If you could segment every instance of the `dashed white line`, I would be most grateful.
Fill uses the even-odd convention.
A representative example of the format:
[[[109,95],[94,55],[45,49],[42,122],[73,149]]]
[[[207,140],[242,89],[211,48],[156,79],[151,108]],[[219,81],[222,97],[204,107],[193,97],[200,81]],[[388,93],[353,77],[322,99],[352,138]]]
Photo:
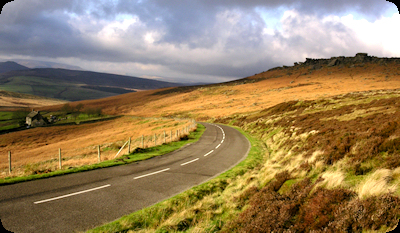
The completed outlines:
[[[170,170],[170,168],[166,168],[168,169],[165,169],[155,172],[140,176],[134,178],[134,179],[138,179],[149,176],[163,172]]]
[[[211,150],[211,151],[204,155],[204,157],[205,157],[214,152],[214,150]]]
[[[195,159],[190,161],[182,164],[180,165],[183,166],[189,164],[198,160],[200,159],[198,158]]]
[[[107,185],[106,185],[90,189],[73,193],[61,196],[34,202],[34,204],[38,204],[52,201],[68,197],[85,193],[101,189],[106,188],[112,186],[109,184]],[[164,172],[170,170],[170,168],[167,168],[162,170],[144,175],[136,177],[133,179],[138,179],[153,175]],[[223,138],[221,142],[215,149],[218,149],[224,141],[225,139],[225,133],[223,129],[220,126],[216,125],[221,130],[223,134]],[[192,163],[200,159],[198,158],[195,159],[190,161],[182,164],[180,165],[183,166]],[[214,150],[211,150],[211,151],[204,155],[204,157],[205,157],[214,152]]]
[[[65,195],[44,200],[39,201],[35,202],[34,203],[34,204],[38,204],[46,202],[54,201],[55,200],[64,198],[85,193],[88,192],[94,191],[100,189],[107,188],[105,187],[110,187],[111,185],[109,184],[107,185],[106,185],[99,187],[86,190]]]

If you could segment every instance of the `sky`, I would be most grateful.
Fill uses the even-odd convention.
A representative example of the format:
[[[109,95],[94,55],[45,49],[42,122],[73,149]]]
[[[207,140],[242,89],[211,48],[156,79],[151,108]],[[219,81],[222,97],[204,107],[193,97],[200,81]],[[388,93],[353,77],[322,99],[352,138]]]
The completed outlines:
[[[385,57],[400,57],[400,15],[396,5],[384,0],[312,0],[306,1],[292,0],[114,0],[15,0],[3,6],[0,16],[0,60],[26,59],[55,62],[78,66],[85,70],[119,74],[175,82],[223,82],[246,77],[262,72],[274,67],[305,61],[306,58],[328,58],[338,56],[353,56],[357,53],[364,52],[372,56]]]

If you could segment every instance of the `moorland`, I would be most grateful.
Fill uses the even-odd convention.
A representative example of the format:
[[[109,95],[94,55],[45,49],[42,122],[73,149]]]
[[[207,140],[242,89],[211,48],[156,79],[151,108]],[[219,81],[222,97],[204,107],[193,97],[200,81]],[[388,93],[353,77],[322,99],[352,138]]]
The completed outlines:
[[[255,232],[272,231],[311,232],[387,232],[397,227],[400,216],[400,65],[399,59],[376,58],[365,55],[350,58],[312,59],[287,67],[280,67],[232,82],[192,87],[175,87],[124,94],[103,99],[74,102],[72,106],[80,104],[92,108],[101,108],[104,114],[144,117],[185,118],[227,124],[238,128],[249,138],[252,148],[246,160],[231,170],[208,182],[162,202],[92,230],[94,232]],[[108,122],[114,126],[94,129],[98,132],[106,132],[110,128],[122,130],[129,127],[131,119],[124,117]],[[42,111],[60,111],[63,104],[41,107]],[[76,135],[78,128],[65,128],[66,135]],[[75,138],[73,143],[87,143],[88,137]],[[15,140],[6,144],[19,146]]]

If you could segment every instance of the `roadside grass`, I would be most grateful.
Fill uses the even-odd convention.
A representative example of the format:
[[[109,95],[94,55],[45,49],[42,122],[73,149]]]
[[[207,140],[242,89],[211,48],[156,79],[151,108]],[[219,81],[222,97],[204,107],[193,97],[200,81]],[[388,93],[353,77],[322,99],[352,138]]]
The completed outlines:
[[[205,130],[205,126],[198,124],[196,130],[192,132],[186,137],[181,138],[179,141],[175,141],[170,143],[164,144],[158,146],[146,148],[136,148],[133,152],[128,155],[124,155],[112,160],[109,160],[94,164],[90,165],[83,166],[64,169],[50,172],[42,174],[38,174],[20,177],[13,177],[2,179],[0,179],[0,185],[5,185],[23,182],[37,179],[41,179],[73,173],[81,172],[104,168],[122,165],[139,161],[141,161],[166,154],[181,148],[189,143],[193,143],[198,141]],[[34,165],[27,165],[25,169],[29,169],[36,166]]]
[[[258,170],[264,161],[265,157],[266,149],[261,142],[242,130],[237,128],[248,139],[251,144],[251,148],[246,158],[236,166],[213,179],[166,200],[128,215],[124,216],[117,220],[90,230],[87,232],[177,232],[181,231],[196,232],[215,232],[221,229],[225,223],[234,219],[244,205],[240,195],[244,192],[247,185],[257,180],[255,177]]]

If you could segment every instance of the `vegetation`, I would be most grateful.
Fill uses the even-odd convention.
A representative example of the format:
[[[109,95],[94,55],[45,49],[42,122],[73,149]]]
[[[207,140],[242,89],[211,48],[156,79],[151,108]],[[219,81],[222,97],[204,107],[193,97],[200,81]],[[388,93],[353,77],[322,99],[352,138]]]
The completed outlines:
[[[152,158],[158,156],[166,154],[176,150],[189,143],[193,143],[199,140],[205,129],[206,128],[198,123],[196,130],[187,136],[182,137],[181,140],[153,147],[145,148],[138,148],[134,151],[128,155],[123,156],[112,160],[109,160],[94,164],[85,166],[81,166],[73,168],[69,167],[66,169],[53,171],[49,170],[43,172],[37,172],[40,174],[35,174],[27,176],[21,177],[13,177],[2,179],[0,179],[0,185],[10,184],[22,182],[32,180],[62,175],[73,173],[86,171],[103,168],[127,164]]]
[[[24,127],[26,119],[27,114],[28,116],[29,111],[27,110],[21,110],[23,111],[7,112],[0,112],[0,132],[14,129]]]
[[[241,119],[233,122],[257,135],[271,148],[271,159],[263,166],[271,172],[277,172],[274,180],[265,186],[254,188],[248,198],[248,207],[235,219],[225,226],[224,231],[257,232],[261,229],[267,231],[326,232],[346,231],[359,232],[368,230],[385,232],[396,227],[400,218],[399,177],[399,151],[397,139],[400,135],[399,127],[400,113],[399,98],[396,91],[379,94],[375,92],[357,93],[313,101],[294,101],[283,103],[258,113],[225,118],[223,121],[232,122],[232,118]],[[285,186],[286,182],[290,182],[289,187]]]

